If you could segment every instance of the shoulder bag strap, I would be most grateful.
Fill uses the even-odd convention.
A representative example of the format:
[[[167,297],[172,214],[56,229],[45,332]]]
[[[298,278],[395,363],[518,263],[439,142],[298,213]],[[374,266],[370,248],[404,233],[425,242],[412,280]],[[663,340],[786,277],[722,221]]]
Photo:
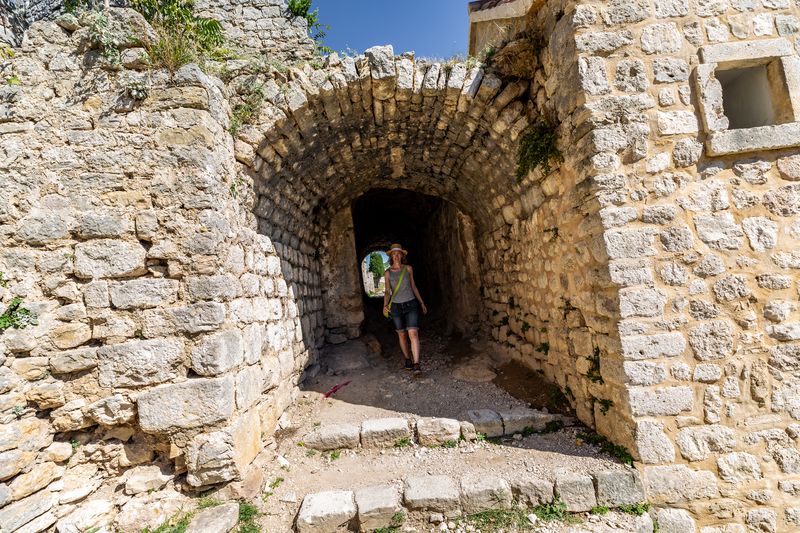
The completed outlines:
[[[390,309],[392,305],[395,296],[399,287],[402,282],[404,275],[406,271],[406,267],[404,267],[402,271],[399,279],[393,290],[392,295],[392,296],[388,305],[389,310]]]

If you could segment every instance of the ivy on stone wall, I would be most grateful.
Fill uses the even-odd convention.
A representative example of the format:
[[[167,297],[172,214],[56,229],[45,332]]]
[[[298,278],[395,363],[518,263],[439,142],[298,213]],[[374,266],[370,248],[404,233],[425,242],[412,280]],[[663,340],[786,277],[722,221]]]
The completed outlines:
[[[557,147],[557,136],[555,126],[543,119],[539,119],[528,127],[521,136],[517,156],[517,167],[516,176],[519,183],[530,171],[539,168],[545,176],[551,172],[553,163],[558,164],[564,162],[563,155]]]

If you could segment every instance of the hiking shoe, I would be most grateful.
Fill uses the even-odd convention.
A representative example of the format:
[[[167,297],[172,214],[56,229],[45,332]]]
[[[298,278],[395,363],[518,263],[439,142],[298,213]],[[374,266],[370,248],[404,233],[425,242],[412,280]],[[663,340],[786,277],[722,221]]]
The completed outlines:
[[[420,374],[422,371],[420,363],[415,363],[417,364],[413,364],[413,370],[414,374]]]
[[[407,370],[412,370],[413,366],[412,361],[411,359],[405,359],[404,365],[404,369]]]

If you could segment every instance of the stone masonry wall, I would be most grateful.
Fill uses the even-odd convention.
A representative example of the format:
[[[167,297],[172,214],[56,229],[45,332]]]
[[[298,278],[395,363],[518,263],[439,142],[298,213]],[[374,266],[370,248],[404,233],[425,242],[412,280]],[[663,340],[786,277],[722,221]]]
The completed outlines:
[[[727,531],[795,531],[800,525],[798,502],[800,391],[798,384],[798,242],[798,149],[754,152],[751,146],[762,137],[780,147],[796,124],[712,135],[713,124],[722,121],[721,91],[700,62],[705,58],[747,66],[738,57],[743,49],[756,58],[761,50],[778,49],[786,66],[796,61],[799,6],[787,0],[641,0],[637,1],[581,2],[571,15],[575,27],[582,86],[588,94],[594,128],[591,132],[593,179],[615,184],[614,190],[600,197],[611,278],[619,288],[618,329],[622,344],[601,358],[601,377],[626,391],[619,408],[629,410],[634,422],[634,453],[643,466],[650,501],[682,508],[661,513],[661,522],[676,531],[695,531],[694,517],[704,533]],[[732,155],[711,157],[724,148]],[[728,146],[720,148],[719,139],[728,139]]]
[[[106,70],[96,51],[80,52],[81,29],[72,34],[51,22],[33,24],[13,62],[22,84],[2,89],[0,108],[0,162],[4,181],[0,194],[0,296],[5,310],[14,296],[38,316],[38,325],[3,331],[0,342],[0,524],[13,530],[34,519],[43,530],[58,519],[62,528],[81,523],[81,517],[101,507],[117,515],[119,529],[139,531],[143,524],[131,522],[146,495],[97,496],[85,505],[81,502],[104,482],[134,465],[161,462],[171,478],[185,472],[188,489],[246,478],[249,465],[272,435],[282,410],[291,402],[314,340],[304,336],[288,271],[268,237],[256,233],[252,215],[241,208],[228,125],[229,109],[222,84],[190,65],[175,73]],[[148,95],[142,101],[131,98],[130,87],[145,87]]]

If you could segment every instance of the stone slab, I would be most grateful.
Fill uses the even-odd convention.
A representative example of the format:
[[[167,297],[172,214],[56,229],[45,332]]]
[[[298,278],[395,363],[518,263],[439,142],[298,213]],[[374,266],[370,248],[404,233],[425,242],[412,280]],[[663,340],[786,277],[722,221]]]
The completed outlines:
[[[239,516],[239,503],[228,503],[205,509],[199,512],[193,519],[185,533],[228,533],[236,526]]]
[[[523,408],[517,408],[510,410],[497,412],[502,420],[505,435],[512,435],[516,433],[521,433],[527,429],[535,431],[540,431],[544,430],[547,423],[557,418],[551,415],[533,409]]]
[[[581,474],[562,472],[557,475],[555,483],[555,492],[558,496],[566,505],[568,512],[585,512],[590,510],[597,505],[594,484],[590,476]]]
[[[417,510],[428,510],[436,512],[440,512],[450,515],[460,510],[460,494],[459,487],[453,479],[447,476],[438,475],[434,476],[413,476],[406,479],[404,489],[404,501],[409,508]]]
[[[487,437],[501,437],[504,433],[503,421],[499,414],[494,411],[486,409],[468,411],[466,414],[468,421],[472,423],[476,431],[483,434]]]
[[[417,437],[420,444],[424,446],[439,446],[449,441],[458,441],[461,436],[461,425],[459,421],[453,419],[439,418],[434,418],[430,419],[419,419],[416,424]]]
[[[307,495],[302,502],[296,521],[297,533],[331,533],[339,531],[348,531],[350,521],[356,517],[357,511],[353,491],[326,491]]]
[[[393,516],[402,509],[402,500],[400,492],[397,488],[391,485],[376,485],[365,487],[355,491],[355,500],[358,511],[358,517],[359,525],[362,531],[372,531],[376,529],[387,527],[391,524]]]
[[[462,509],[467,513],[476,513],[492,509],[510,509],[512,505],[512,493],[510,485],[504,479],[486,472],[475,472],[463,476],[460,481]]]
[[[303,441],[306,447],[322,451],[332,450],[346,448],[357,448],[360,441],[360,427],[350,424],[337,424],[317,427],[310,433],[306,435]]]
[[[601,472],[595,475],[598,505],[602,505],[610,507],[617,507],[620,505],[629,505],[644,502],[646,498],[641,480],[639,474],[635,470],[625,471],[610,470],[610,471]]]
[[[398,440],[411,437],[408,421],[403,418],[383,418],[381,419],[371,419],[363,422],[361,428],[361,442],[363,447],[393,447]]]

